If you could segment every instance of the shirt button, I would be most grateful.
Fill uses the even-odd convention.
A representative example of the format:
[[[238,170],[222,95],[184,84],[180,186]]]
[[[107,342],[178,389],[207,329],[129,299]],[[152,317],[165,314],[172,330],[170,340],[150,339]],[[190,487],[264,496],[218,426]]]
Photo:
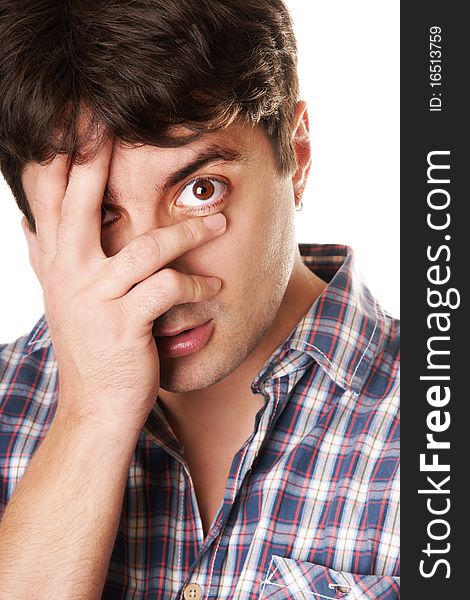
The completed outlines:
[[[336,586],[336,590],[340,593],[347,594],[351,591],[351,588],[350,587],[340,586]]]
[[[202,596],[202,590],[199,584],[195,583],[190,583],[184,588],[184,592],[183,595],[185,600],[201,600]]]

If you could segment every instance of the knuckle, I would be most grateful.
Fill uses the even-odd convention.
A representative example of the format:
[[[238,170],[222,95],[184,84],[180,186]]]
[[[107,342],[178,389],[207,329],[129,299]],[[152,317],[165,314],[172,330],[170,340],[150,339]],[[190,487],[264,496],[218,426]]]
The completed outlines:
[[[178,274],[175,270],[171,269],[164,269],[158,273],[158,288],[160,296],[169,296],[175,290],[179,287],[179,279]]]
[[[119,327],[122,328],[122,324],[125,323],[135,326],[138,322],[138,317],[140,316],[136,311],[135,303],[131,301],[128,295],[124,295],[120,300],[118,305],[120,310],[116,323],[119,323]],[[143,307],[140,308],[143,309]]]
[[[185,240],[187,244],[191,246],[195,245],[201,241],[200,229],[195,221],[191,220],[187,220],[189,221],[185,221]]]
[[[122,257],[126,263],[128,263],[131,267],[137,263],[140,264],[152,260],[159,259],[162,255],[162,250],[159,239],[147,233],[145,233],[135,239],[133,243],[125,247],[122,252]]]
[[[144,261],[153,259],[158,258],[162,256],[162,250],[161,245],[158,238],[148,233],[144,233],[139,237],[137,242],[134,251],[135,258],[139,261]]]
[[[109,258],[105,264],[102,275],[102,279],[107,283],[120,279],[128,270],[132,269],[132,263],[130,258],[128,252],[123,250],[120,253]]]
[[[204,297],[206,289],[202,281],[199,277],[192,277],[191,279],[192,283],[192,287],[193,297],[198,298]]]

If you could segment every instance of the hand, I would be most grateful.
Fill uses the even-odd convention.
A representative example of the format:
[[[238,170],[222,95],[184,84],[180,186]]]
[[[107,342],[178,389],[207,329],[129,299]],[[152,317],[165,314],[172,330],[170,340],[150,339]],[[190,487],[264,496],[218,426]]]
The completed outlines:
[[[220,214],[204,218],[193,218],[172,226],[151,230],[137,237],[112,257],[107,257],[101,246],[101,204],[107,180],[113,144],[109,139],[94,159],[84,165],[72,165],[67,183],[68,156],[58,154],[49,166],[29,163],[23,175],[23,185],[36,219],[37,235],[30,231],[23,219],[23,224],[30,249],[30,258],[43,290],[46,315],[59,374],[59,397],[58,412],[75,421],[97,424],[105,428],[116,427],[140,431],[156,399],[159,387],[159,358],[152,330],[154,320],[176,304],[205,301],[215,295],[222,285],[218,279],[180,273],[165,266],[179,256],[225,232],[225,218]]]

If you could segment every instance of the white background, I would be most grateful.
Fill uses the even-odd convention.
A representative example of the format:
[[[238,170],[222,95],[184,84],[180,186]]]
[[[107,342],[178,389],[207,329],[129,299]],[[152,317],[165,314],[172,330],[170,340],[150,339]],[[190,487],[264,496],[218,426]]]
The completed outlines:
[[[356,253],[359,268],[371,290],[385,309],[398,316],[399,308],[399,0],[338,0],[332,1],[286,0],[294,19],[299,47],[299,66],[303,98],[309,103],[313,156],[313,166],[304,198],[304,209],[298,215],[298,240],[302,242],[343,243],[352,246]],[[29,264],[20,221],[21,215],[6,185],[0,175],[0,342],[9,342],[29,331],[43,312],[41,289]]]

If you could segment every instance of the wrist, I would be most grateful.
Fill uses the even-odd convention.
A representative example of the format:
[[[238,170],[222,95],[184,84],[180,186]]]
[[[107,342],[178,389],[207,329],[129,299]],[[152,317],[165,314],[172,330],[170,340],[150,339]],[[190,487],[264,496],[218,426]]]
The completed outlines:
[[[123,454],[131,456],[137,444],[142,428],[136,424],[117,422],[113,419],[98,419],[95,415],[85,416],[72,413],[61,407],[59,402],[51,427],[51,433],[70,440],[79,445],[84,449],[94,453],[99,452],[103,454]]]

